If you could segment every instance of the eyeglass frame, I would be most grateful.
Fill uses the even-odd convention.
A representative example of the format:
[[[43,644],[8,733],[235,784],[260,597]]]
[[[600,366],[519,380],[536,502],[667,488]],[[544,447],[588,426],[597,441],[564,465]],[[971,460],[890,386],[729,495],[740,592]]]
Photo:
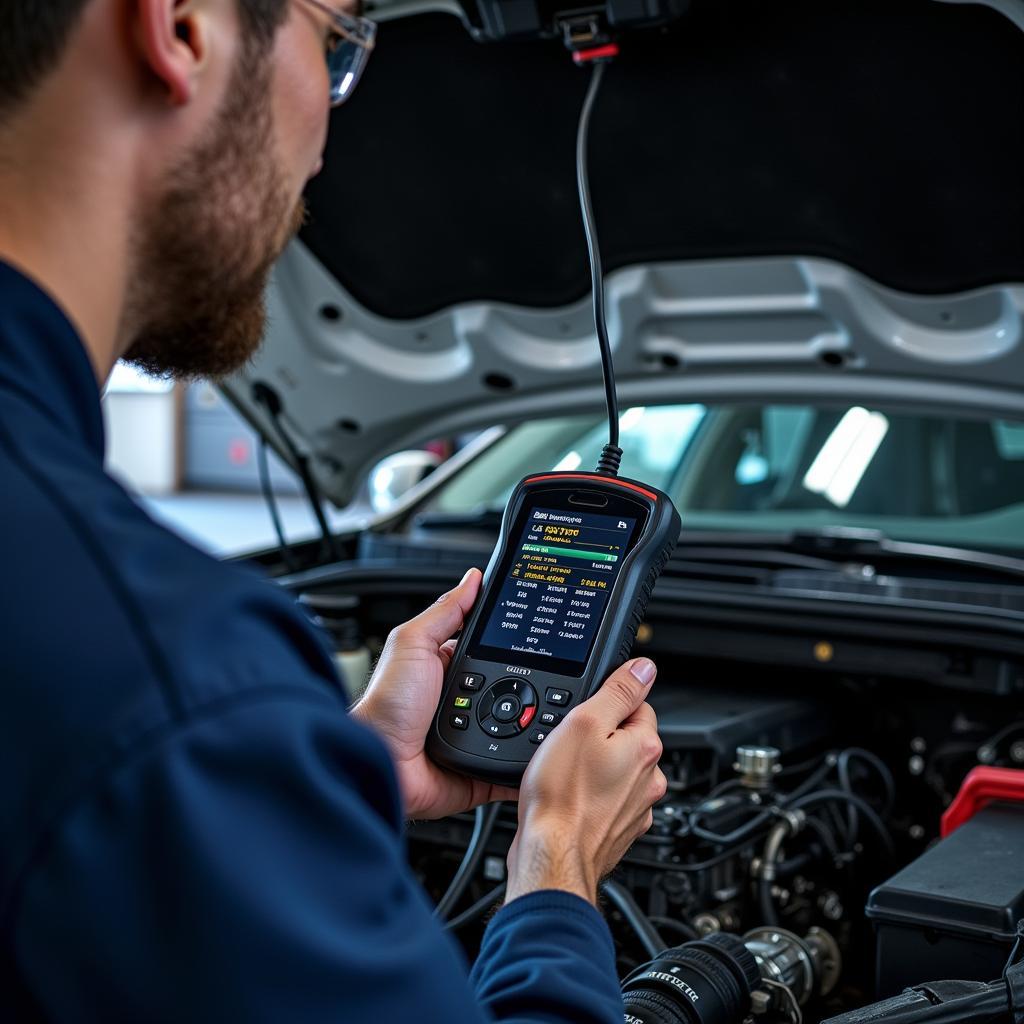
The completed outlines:
[[[353,15],[339,10],[323,0],[302,0],[329,17],[332,28],[343,40],[360,49],[364,55],[355,65],[358,70],[348,73],[354,75],[350,83],[341,91],[336,92],[342,83],[335,82],[332,73],[331,90],[331,107],[337,107],[344,103],[353,93],[364,71],[376,43],[377,23],[360,15]],[[325,54],[328,60],[328,66],[330,71],[329,54]]]

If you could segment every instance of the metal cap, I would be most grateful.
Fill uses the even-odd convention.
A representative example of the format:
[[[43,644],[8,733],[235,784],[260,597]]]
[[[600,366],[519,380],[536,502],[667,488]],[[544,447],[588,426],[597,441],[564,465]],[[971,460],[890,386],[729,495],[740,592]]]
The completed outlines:
[[[781,753],[777,748],[756,746],[739,746],[736,752],[736,762],[733,767],[740,776],[743,783],[754,788],[765,788],[771,780],[781,769],[780,761]]]

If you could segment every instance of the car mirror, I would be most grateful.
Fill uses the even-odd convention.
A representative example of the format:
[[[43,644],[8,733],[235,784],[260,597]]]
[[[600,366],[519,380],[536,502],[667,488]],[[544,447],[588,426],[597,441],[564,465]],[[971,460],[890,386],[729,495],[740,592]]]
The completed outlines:
[[[440,465],[443,460],[436,453],[424,450],[410,450],[392,454],[379,462],[370,474],[369,483],[371,505],[375,512],[386,512],[393,508],[400,499],[404,495]]]

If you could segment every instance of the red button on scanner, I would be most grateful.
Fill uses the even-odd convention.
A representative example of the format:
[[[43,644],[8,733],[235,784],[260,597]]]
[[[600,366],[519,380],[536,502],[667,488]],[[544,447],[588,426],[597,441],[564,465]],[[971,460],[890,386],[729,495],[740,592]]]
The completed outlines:
[[[523,712],[518,721],[518,724],[521,729],[527,728],[536,713],[536,706],[528,706]]]

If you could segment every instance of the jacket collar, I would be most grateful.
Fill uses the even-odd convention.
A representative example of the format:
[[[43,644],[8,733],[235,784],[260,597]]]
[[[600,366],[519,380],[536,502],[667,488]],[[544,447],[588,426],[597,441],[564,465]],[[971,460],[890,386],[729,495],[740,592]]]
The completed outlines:
[[[0,387],[18,392],[63,429],[80,438],[102,463],[105,441],[99,390],[91,363],[81,338],[57,303],[35,283],[8,264],[0,261]]]

